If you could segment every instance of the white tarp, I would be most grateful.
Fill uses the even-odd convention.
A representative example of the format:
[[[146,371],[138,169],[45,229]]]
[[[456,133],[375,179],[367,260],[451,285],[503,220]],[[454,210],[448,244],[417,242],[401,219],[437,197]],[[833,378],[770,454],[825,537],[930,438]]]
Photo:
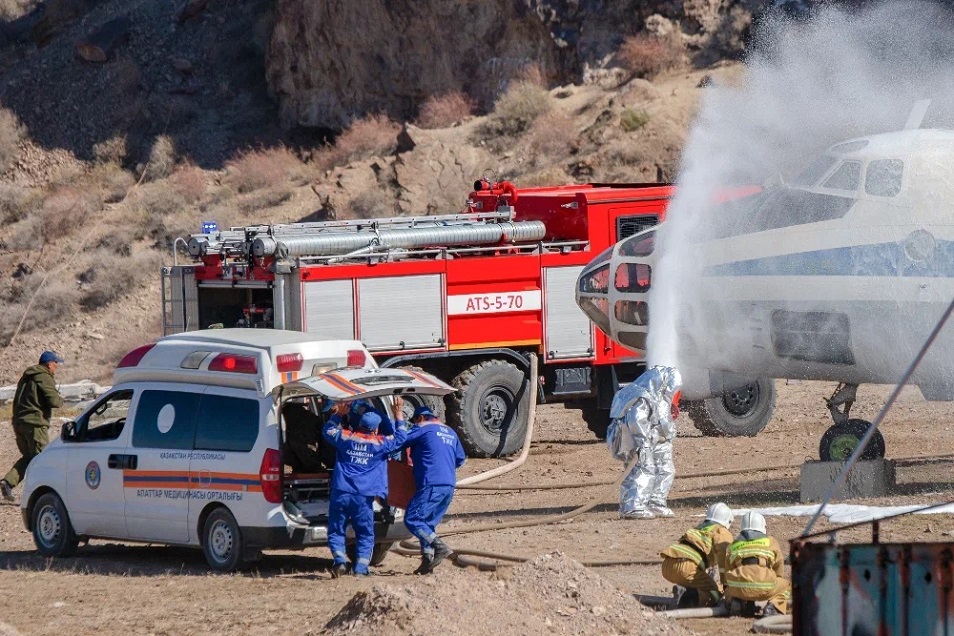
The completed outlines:
[[[893,506],[882,507],[851,504],[829,504],[825,509],[824,514],[831,523],[843,524],[870,521],[894,515],[916,511],[930,504],[926,503],[921,505]],[[819,505],[796,505],[789,506],[743,509],[745,508],[733,509],[733,513],[737,518],[751,510],[766,516],[812,516],[818,511]],[[946,505],[931,509],[917,514],[954,514],[954,502]]]

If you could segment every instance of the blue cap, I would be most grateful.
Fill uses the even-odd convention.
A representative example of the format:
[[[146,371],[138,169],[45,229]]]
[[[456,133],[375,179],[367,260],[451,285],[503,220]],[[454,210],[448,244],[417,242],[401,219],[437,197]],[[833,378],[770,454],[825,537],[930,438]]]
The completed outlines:
[[[359,408],[364,407],[369,410],[371,406],[367,400],[363,399],[359,399],[352,402],[349,409],[349,414],[356,418],[359,414]]]
[[[51,362],[62,363],[64,362],[64,359],[55,352],[51,351],[46,351],[41,354],[39,361],[39,364],[46,364]]]
[[[359,425],[359,428],[366,431],[376,431],[381,423],[382,419],[379,414],[369,411],[362,415]]]
[[[321,412],[323,413],[327,413],[333,409],[336,403],[329,399],[326,399],[322,407]]]
[[[419,417],[419,416],[426,415],[434,417],[434,413],[432,411],[428,406],[424,405],[420,405],[415,408],[411,418],[412,421]]]

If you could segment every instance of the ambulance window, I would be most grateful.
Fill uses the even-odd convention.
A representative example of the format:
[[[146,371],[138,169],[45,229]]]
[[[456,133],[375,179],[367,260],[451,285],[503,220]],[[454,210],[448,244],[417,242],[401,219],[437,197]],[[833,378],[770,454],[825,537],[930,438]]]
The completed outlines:
[[[149,390],[142,393],[137,406],[132,439],[134,447],[185,450],[192,450],[195,434],[195,418],[201,395],[197,393],[173,391]]]
[[[861,169],[861,163],[857,161],[845,161],[825,182],[822,187],[839,190],[853,191],[857,190],[860,181]]]
[[[609,265],[606,264],[587,274],[581,277],[579,284],[579,291],[583,293],[607,293],[609,289]]]
[[[76,434],[68,441],[84,442],[114,440],[118,438],[123,430],[133,395],[133,390],[123,390],[110,395],[100,402],[76,423]]]
[[[903,161],[895,159],[876,160],[869,163],[866,171],[865,192],[870,195],[891,197],[896,195],[901,191],[903,168]]]
[[[258,435],[259,425],[259,404],[256,400],[206,394],[202,398],[198,413],[195,440],[195,449],[241,452],[249,452],[254,446]]]

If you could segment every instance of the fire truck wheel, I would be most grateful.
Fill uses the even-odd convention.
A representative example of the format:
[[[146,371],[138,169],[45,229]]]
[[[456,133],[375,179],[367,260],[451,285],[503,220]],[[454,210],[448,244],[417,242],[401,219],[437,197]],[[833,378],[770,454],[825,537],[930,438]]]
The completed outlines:
[[[510,455],[522,447],[527,427],[526,375],[513,364],[499,360],[487,360],[479,363],[465,370],[454,379],[452,385],[459,390],[448,397],[448,423],[455,428],[468,455],[474,457],[492,457]]]
[[[608,409],[601,409],[596,406],[595,399],[590,403],[585,403],[581,408],[582,418],[586,423],[589,430],[600,440],[605,440],[610,420]]]
[[[697,429],[707,436],[738,436],[755,437],[770,421],[774,411],[776,394],[774,380],[763,378],[741,388],[729,392],[722,396],[687,403],[685,409]]]
[[[404,418],[409,422],[415,408],[422,405],[429,407],[436,417],[443,422],[445,419],[445,406],[443,398],[439,396],[421,395],[407,394],[402,396],[404,399]],[[425,370],[416,366],[403,366],[399,368],[415,372],[422,372]]]

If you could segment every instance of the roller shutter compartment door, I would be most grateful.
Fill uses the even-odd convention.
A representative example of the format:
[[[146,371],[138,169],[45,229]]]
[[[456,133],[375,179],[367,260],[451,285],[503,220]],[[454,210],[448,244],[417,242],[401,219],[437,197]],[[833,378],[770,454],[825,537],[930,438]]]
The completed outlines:
[[[445,341],[442,295],[442,280],[439,274],[367,279],[360,280],[358,284],[360,323],[359,338],[368,349],[377,351],[433,348],[442,346]]]
[[[351,279],[341,280],[310,282],[303,283],[304,307],[304,330],[320,338],[333,340],[337,339],[350,340],[355,338],[354,327],[354,293]]]
[[[545,323],[547,360],[592,357],[594,348],[592,330],[589,319],[576,303],[573,292],[579,275],[585,267],[581,266],[550,268],[545,269],[546,309]]]

